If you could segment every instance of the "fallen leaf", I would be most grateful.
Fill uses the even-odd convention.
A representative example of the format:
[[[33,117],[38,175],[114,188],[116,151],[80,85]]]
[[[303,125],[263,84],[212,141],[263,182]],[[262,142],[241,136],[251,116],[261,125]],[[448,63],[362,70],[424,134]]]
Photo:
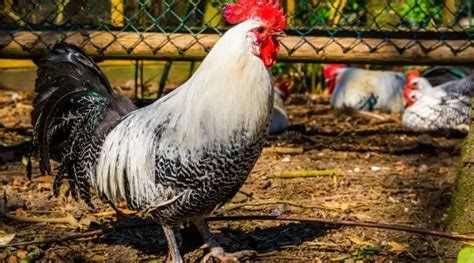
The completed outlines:
[[[364,221],[372,221],[373,219],[372,217],[366,214],[358,213],[354,213],[356,214],[352,214],[359,220]]]
[[[24,166],[28,166],[27,165],[29,161],[28,157],[23,155],[21,161],[21,162]]]
[[[361,245],[373,247],[377,246],[376,245],[367,241],[364,241],[354,237],[349,237],[348,239],[352,242],[356,244]]]
[[[43,183],[51,183],[53,181],[54,177],[55,176],[48,175],[44,175],[46,176],[39,176],[34,178],[33,181],[37,181]]]
[[[3,246],[4,246],[10,243],[14,238],[16,234],[12,233],[14,234],[9,234],[2,232],[0,232],[0,245]]]
[[[7,262],[10,263],[17,263],[18,261],[17,257],[13,256],[12,256],[8,257],[8,258]]]
[[[15,210],[15,215],[18,216],[27,216],[26,210],[25,212],[23,209],[19,208]]]
[[[321,205],[329,209],[336,210],[340,210],[345,211],[349,209],[350,207],[351,206],[347,203],[341,203],[334,201],[327,201],[321,204]]]
[[[399,254],[405,252],[407,252],[408,248],[408,245],[406,244],[401,244],[396,242],[390,241],[392,242],[388,242],[388,246],[389,244],[391,247],[390,251],[394,253]]]
[[[340,255],[342,256],[338,256],[331,258],[330,257],[330,261],[342,261],[350,257],[348,256],[350,255]]]
[[[23,250],[21,250],[17,252],[16,255],[17,257],[21,259],[26,257],[28,254],[28,252]]]

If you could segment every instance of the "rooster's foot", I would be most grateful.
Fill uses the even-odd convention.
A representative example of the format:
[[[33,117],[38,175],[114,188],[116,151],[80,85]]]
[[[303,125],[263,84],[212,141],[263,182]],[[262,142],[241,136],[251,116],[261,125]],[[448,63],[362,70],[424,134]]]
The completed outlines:
[[[213,247],[209,253],[203,258],[202,262],[207,263],[205,262],[210,262],[211,258],[217,259],[219,263],[220,262],[238,262],[239,260],[240,259],[249,258],[255,255],[256,255],[256,251],[250,250],[245,250],[232,253],[226,253],[223,249],[222,247]]]

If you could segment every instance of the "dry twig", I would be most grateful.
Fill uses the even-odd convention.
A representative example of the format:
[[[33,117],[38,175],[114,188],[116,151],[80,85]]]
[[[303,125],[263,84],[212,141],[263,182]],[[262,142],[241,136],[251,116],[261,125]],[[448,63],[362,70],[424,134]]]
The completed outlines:
[[[68,224],[73,227],[79,227],[81,226],[78,222],[73,216],[69,214],[65,217],[59,218],[47,218],[35,217],[17,216],[0,210],[0,217],[4,217],[10,220],[21,222],[34,223],[51,223],[64,224]]]
[[[314,208],[326,210],[335,210],[330,208],[322,206],[312,205],[307,205],[299,204],[294,202],[286,201],[261,201],[263,202],[250,203],[230,204],[221,208],[225,211],[230,211],[235,210],[239,208],[250,206],[256,207],[255,206],[276,205],[288,205],[303,208],[314,209]]]
[[[113,210],[109,210],[105,211],[92,214],[97,217],[106,217],[114,215],[118,214],[117,213],[117,212]],[[133,211],[128,209],[119,209],[120,212],[124,215],[134,215],[138,213],[137,211]]]
[[[304,152],[304,148],[302,147],[266,147],[263,149],[263,153],[266,154],[301,154]]]
[[[52,218],[30,217],[13,215],[5,211],[4,207],[6,202],[7,201],[3,200],[1,201],[0,202],[0,217],[2,217],[15,221],[31,223],[47,223],[68,224],[74,227],[81,227],[81,226],[78,222],[73,216],[69,214],[65,217],[59,218]],[[4,199],[6,199],[6,195],[4,192]]]
[[[337,175],[342,173],[342,169],[333,169],[331,170],[305,170],[291,171],[277,172],[273,174],[273,177],[280,178],[290,178],[307,177],[328,176]]]
[[[227,220],[229,221],[252,220],[281,221],[295,221],[305,223],[316,223],[330,225],[336,227],[348,226],[372,228],[402,231],[406,232],[432,236],[461,241],[474,241],[474,235],[470,235],[451,232],[436,231],[432,230],[421,229],[414,227],[396,224],[391,224],[371,222],[352,221],[336,219],[327,219],[312,217],[283,216],[252,215],[247,215],[245,216],[223,216],[209,217],[205,220],[212,222],[213,221],[223,221]]]
[[[389,119],[379,114],[372,112],[360,110],[358,111],[353,111],[354,115],[365,118],[374,119],[378,120],[383,122],[388,120]]]
[[[252,215],[246,215],[244,216],[212,216],[207,218],[206,221],[210,222],[217,221],[232,221],[255,220],[280,221],[323,224],[335,227],[350,226],[393,230],[432,236],[459,241],[474,241],[474,235],[462,234],[451,232],[435,231],[431,230],[421,229],[414,227],[396,224],[390,224],[371,222],[351,221],[347,220],[333,219],[335,220],[312,217],[282,216]],[[92,237],[97,237],[113,231],[120,231],[135,228],[146,227],[156,225],[156,222],[144,222],[136,224],[119,226],[90,231],[76,234],[72,234],[65,237],[45,240],[22,242],[1,246],[0,248],[13,247],[17,247],[29,245],[47,244]]]

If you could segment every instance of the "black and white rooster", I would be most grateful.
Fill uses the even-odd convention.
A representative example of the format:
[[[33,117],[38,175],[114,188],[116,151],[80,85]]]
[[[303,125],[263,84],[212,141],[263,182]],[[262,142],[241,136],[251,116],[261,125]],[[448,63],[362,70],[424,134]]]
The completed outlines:
[[[437,86],[433,87],[427,79],[422,77],[415,78],[411,80],[405,91],[405,98],[407,102],[407,107],[403,114],[402,119],[403,125],[410,129],[418,131],[431,131],[442,130],[459,129],[463,130],[469,127],[471,121],[472,101],[472,96],[474,85],[473,76],[469,76],[458,80],[453,80]]]
[[[174,232],[175,228],[187,222],[194,223],[211,251],[205,259],[212,257],[225,261],[235,259],[239,254],[225,253],[208,229],[203,218],[233,197],[245,181],[260,154],[268,131],[273,99],[272,80],[268,70],[275,62],[279,46],[276,38],[285,28],[286,19],[277,1],[241,0],[234,4],[226,4],[222,13],[227,22],[237,25],[227,31],[215,45],[194,75],[180,87],[147,107],[136,109],[129,100],[114,94],[109,83],[95,63],[78,48],[67,44],[57,44],[49,54],[41,60],[37,74],[36,91],[32,120],[34,127],[34,143],[40,154],[40,169],[44,172],[51,172],[49,160],[54,159],[60,163],[55,181],[56,194],[63,178],[69,181],[73,194],[90,203],[91,190],[95,189],[102,198],[110,203],[125,199],[130,208],[147,212],[161,223],[168,242],[171,257],[174,262],[182,262]]]

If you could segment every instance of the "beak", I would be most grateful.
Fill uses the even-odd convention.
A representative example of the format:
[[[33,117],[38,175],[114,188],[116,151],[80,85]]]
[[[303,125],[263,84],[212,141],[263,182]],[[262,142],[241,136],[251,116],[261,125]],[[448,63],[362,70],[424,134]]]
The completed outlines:
[[[286,35],[287,34],[283,31],[278,31],[280,32],[273,32],[273,36],[278,37],[285,37]]]

